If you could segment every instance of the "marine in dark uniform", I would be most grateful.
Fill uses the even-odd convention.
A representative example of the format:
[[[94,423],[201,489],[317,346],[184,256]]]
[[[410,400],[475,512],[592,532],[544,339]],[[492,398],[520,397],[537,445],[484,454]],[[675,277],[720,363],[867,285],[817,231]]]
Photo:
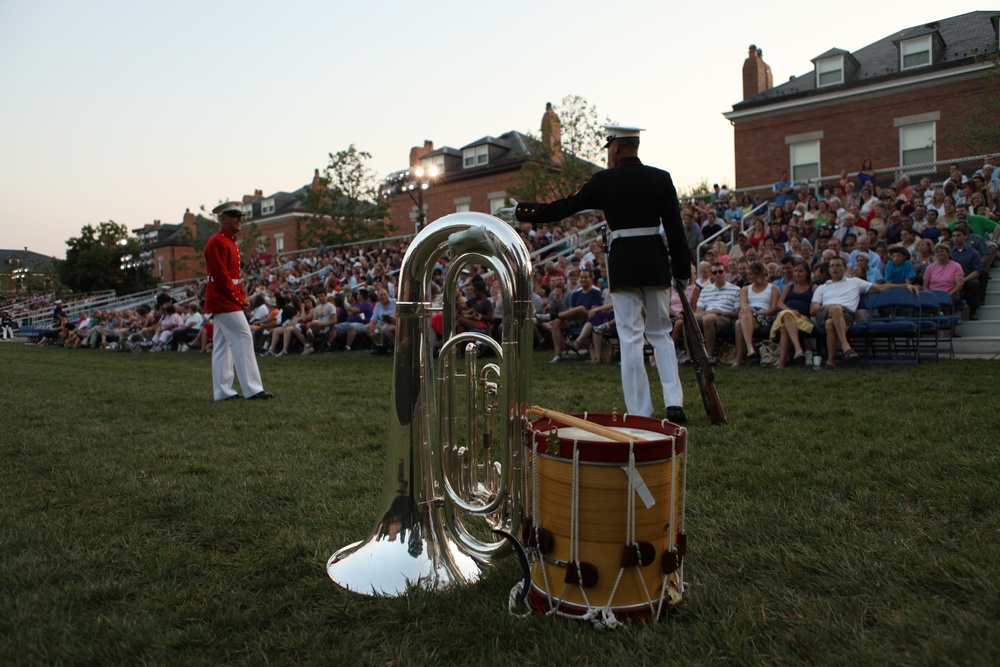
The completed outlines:
[[[522,222],[554,222],[587,209],[602,209],[611,232],[611,245],[608,260],[609,282],[621,346],[623,389],[628,413],[651,417],[653,412],[649,384],[642,353],[644,335],[654,348],[669,419],[677,423],[685,421],[682,390],[678,377],[676,355],[670,336],[669,301],[672,276],[685,283],[690,277],[691,259],[679,211],[678,197],[669,172],[642,164],[638,156],[640,128],[608,126],[608,169],[597,173],[577,192],[567,198],[549,203],[518,203],[515,208],[500,211]],[[667,241],[666,246],[660,234],[661,226]],[[643,305],[646,309],[645,320],[642,314]]]

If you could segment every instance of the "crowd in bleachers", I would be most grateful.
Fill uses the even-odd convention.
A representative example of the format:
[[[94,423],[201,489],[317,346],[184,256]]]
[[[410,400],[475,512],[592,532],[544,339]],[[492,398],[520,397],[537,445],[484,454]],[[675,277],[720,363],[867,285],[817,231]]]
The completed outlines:
[[[830,278],[830,260],[842,258],[848,274],[875,284],[899,283],[946,291],[974,319],[982,302],[1000,238],[1000,177],[990,158],[982,168],[966,175],[955,164],[946,180],[935,183],[874,173],[868,160],[859,172],[818,189],[807,184],[792,184],[784,174],[769,195],[732,194],[717,186],[711,197],[682,201],[682,217],[696,269],[687,291],[713,355],[717,342],[735,342],[738,363],[755,354],[756,340],[774,338],[781,342],[780,367],[802,357],[791,323],[803,331],[816,322],[804,308],[815,289]],[[393,348],[397,273],[407,246],[406,240],[393,244],[316,249],[278,258],[255,252],[245,255],[244,281],[253,306],[248,312],[258,354],[278,356],[367,348],[380,355]],[[605,249],[599,238],[579,239],[577,226],[522,224],[519,234],[535,256],[533,298],[536,346],[554,348],[554,363],[576,353],[598,363],[611,361],[615,336],[614,321],[607,290]],[[51,323],[37,337],[37,344],[133,351],[211,350],[211,318],[202,314],[204,282],[181,290],[166,289],[150,304],[122,311],[82,309],[76,317],[67,317],[68,304],[53,302]],[[454,302],[456,327],[497,332],[503,316],[501,300],[487,267],[469,264],[462,266]],[[450,267],[447,256],[435,268],[432,287],[439,300]],[[431,320],[440,335],[443,317]],[[681,307],[675,294],[674,309],[677,316]]]
[[[991,266],[997,261],[997,244],[1000,239],[1000,177],[991,157],[982,167],[966,175],[957,164],[951,166],[947,177],[935,184],[929,176],[914,184],[905,174],[894,180],[875,173],[867,159],[855,176],[843,172],[838,180],[818,191],[806,184],[792,184],[785,172],[772,188],[773,200],[763,203],[745,198],[739,201],[722,191],[709,202],[691,203],[682,214],[692,253],[699,261],[692,299],[703,298],[697,310],[711,354],[716,353],[716,338],[735,338],[735,365],[756,355],[755,340],[780,340],[780,352],[775,355],[778,367],[805,358],[798,332],[826,336],[833,330],[823,318],[821,298],[813,295],[831,279],[831,262],[840,260],[847,275],[881,287],[909,286],[946,295],[955,311],[974,321],[985,299]],[[835,353],[850,359],[858,356],[841,335],[838,349],[819,350],[832,368]],[[866,312],[849,313],[851,320],[865,318]],[[704,242],[716,234],[717,243]]]

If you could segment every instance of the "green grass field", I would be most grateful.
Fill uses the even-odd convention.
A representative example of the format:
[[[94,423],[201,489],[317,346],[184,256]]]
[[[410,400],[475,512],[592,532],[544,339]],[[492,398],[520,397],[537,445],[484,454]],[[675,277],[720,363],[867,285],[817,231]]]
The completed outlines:
[[[340,589],[326,577],[325,562],[336,549],[367,536],[376,518],[389,418],[391,360],[359,352],[262,360],[262,374],[277,401],[212,403],[206,354],[121,354],[1,345],[0,414],[0,664],[647,665],[688,664],[989,665],[1000,662],[1000,363],[985,361],[938,361],[910,367],[718,370],[718,385],[731,423],[713,428],[701,408],[692,369],[682,369],[689,416],[687,600],[679,611],[661,623],[603,632],[536,614],[521,620],[507,614],[507,593],[520,574],[514,558],[500,561],[476,585],[391,599],[368,599]],[[541,352],[534,357],[533,402],[564,411],[608,412],[623,405],[617,367],[569,363],[550,366]]]

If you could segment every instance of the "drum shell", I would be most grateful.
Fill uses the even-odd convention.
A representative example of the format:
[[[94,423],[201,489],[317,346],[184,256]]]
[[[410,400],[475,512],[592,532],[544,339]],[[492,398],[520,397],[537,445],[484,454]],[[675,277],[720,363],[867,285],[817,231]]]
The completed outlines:
[[[534,524],[552,533],[553,548],[532,566],[530,600],[536,608],[545,611],[557,606],[562,612],[581,615],[591,607],[610,606],[619,616],[649,618],[655,609],[665,610],[669,605],[659,605],[664,585],[661,558],[676,542],[670,530],[678,531],[683,524],[683,503],[677,494],[683,487],[686,430],[672,423],[648,418],[628,417],[628,426],[654,432],[663,436],[631,444],[636,471],[642,478],[656,503],[647,508],[639,496],[635,496],[635,542],[649,542],[655,548],[655,557],[647,566],[626,566],[616,587],[624,548],[628,540],[628,505],[631,489],[627,473],[630,443],[560,438],[559,456],[548,454],[551,422],[542,419],[534,423],[535,445],[539,450],[537,478],[538,514]],[[577,584],[564,584],[566,564],[570,559],[573,498],[573,452],[576,448],[580,451],[577,510],[579,518],[578,560],[594,564],[598,571],[597,585],[582,590]],[[586,419],[605,426],[621,426],[621,416],[590,414]],[[668,579],[676,585],[679,572],[673,572]]]

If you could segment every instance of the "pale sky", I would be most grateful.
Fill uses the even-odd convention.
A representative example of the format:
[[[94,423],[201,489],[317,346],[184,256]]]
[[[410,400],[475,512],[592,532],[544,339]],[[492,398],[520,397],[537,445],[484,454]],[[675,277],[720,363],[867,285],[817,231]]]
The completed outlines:
[[[328,163],[328,154],[352,145],[373,155],[370,165],[380,176],[407,166],[409,148],[428,140],[453,147],[510,130],[537,133],[546,102],[577,94],[596,106],[600,116],[643,127],[642,160],[671,172],[680,188],[702,180],[732,183],[734,174],[732,126],[721,114],[742,98],[741,68],[751,42],[759,46],[778,84],[812,69],[810,59],[833,47],[854,51],[898,30],[987,7],[961,1],[949,4],[917,0],[860,13],[864,5],[820,5],[722,0],[706,3],[627,0],[611,3],[580,0],[372,2],[353,0],[218,1],[0,0],[0,248],[22,248],[59,257],[84,225],[113,220],[134,229],[154,220],[177,224],[187,207],[194,210],[261,189],[266,194],[299,188]]]

